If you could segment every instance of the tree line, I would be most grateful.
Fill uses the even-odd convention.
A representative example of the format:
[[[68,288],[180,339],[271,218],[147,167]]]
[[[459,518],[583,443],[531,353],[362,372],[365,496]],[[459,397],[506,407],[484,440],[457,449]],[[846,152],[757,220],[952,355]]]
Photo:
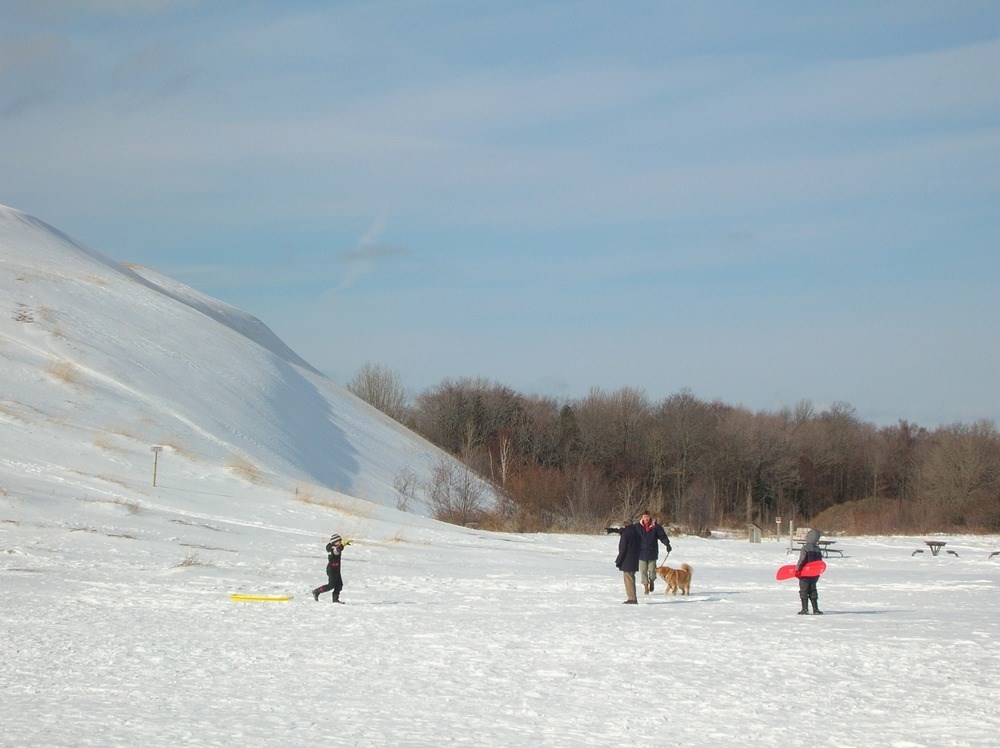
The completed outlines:
[[[861,420],[846,402],[820,411],[807,401],[775,412],[758,412],[716,401],[702,401],[686,388],[654,403],[643,390],[627,387],[609,393],[595,388],[586,397],[564,400],[521,393],[483,378],[446,380],[409,400],[397,372],[369,363],[350,382],[347,389],[460,459],[471,470],[492,482],[502,497],[502,505],[491,511],[464,503],[461,518],[516,531],[587,531],[649,509],[671,524],[698,534],[717,527],[772,526],[776,517],[835,531],[870,534],[939,531],[1000,532],[1000,435],[992,422],[960,423],[929,429],[904,421],[880,427]],[[455,497],[454,485],[433,487],[432,493]],[[442,504],[437,514],[454,518],[451,504]]]

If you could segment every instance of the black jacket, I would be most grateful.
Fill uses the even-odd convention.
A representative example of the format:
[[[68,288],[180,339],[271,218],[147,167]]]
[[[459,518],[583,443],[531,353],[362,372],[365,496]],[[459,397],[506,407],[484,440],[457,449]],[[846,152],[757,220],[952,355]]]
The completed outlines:
[[[328,570],[335,569],[339,569],[340,567],[342,555],[342,549],[337,549],[332,543],[328,543],[326,547],[328,555]]]
[[[640,523],[633,526],[636,527],[640,538],[640,549],[639,556],[640,560],[657,560],[659,551],[658,550],[657,541],[662,542],[668,553],[672,550],[669,539],[663,527],[659,524],[654,522],[652,526],[648,529]]]
[[[619,549],[615,564],[622,572],[637,572],[639,568],[640,547],[641,541],[637,525],[630,525],[622,528],[620,532]]]

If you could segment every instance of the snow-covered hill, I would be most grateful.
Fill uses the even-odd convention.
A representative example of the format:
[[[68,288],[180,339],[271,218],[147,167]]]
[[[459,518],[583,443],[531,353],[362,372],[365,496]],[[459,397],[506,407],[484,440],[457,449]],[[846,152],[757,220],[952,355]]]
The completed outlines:
[[[256,318],[145,268],[122,266],[24,213],[0,206],[0,375],[4,384],[0,400],[0,484],[9,492],[61,493],[62,487],[103,496],[151,497],[151,446],[164,446],[158,467],[163,486],[225,466],[250,483],[313,493],[331,491],[385,506],[397,507],[396,477],[405,472],[419,492],[409,509],[427,514],[419,494],[443,453],[333,383],[302,360]]]
[[[929,555],[919,538],[843,538],[819,585],[824,616],[799,616],[795,582],[776,583],[773,570],[789,560],[784,543],[675,537],[669,564],[695,567],[690,597],[665,598],[661,588],[624,607],[622,577],[614,567],[618,536],[510,535],[442,524],[418,512],[398,511],[393,483],[403,468],[424,477],[442,454],[328,382],[251,317],[146,270],[122,267],[19,212],[0,208],[0,684],[0,746],[341,746],[729,746],[993,746],[1000,731],[995,679],[1000,666],[1000,555],[1000,537],[946,537],[951,554]],[[353,539],[344,556],[345,606],[314,601],[309,590],[325,581],[325,540],[333,531]],[[234,603],[231,592],[291,595],[288,603]],[[164,445],[152,486],[152,445]]]

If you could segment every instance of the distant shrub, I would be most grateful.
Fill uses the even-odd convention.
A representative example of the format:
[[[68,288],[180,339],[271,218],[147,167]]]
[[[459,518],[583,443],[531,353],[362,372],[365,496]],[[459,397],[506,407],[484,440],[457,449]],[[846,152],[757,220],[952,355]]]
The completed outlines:
[[[48,362],[45,367],[45,372],[56,379],[70,385],[78,385],[79,371],[75,365],[71,362],[63,360],[54,360]]]
[[[238,456],[233,456],[226,466],[237,475],[251,484],[258,485],[263,482],[262,476],[262,472],[259,468],[248,461]]]
[[[402,469],[396,476],[393,484],[394,488],[397,492],[396,508],[401,511],[409,511],[411,501],[415,498],[418,479],[415,472],[411,469],[407,467]]]
[[[205,567],[209,567],[214,566],[214,564],[200,559],[197,553],[194,553],[189,555],[174,565],[174,568],[183,568],[200,566]]]
[[[487,500],[485,483],[466,466],[451,458],[442,458],[434,467],[431,480],[427,488],[429,503],[435,518],[442,521],[465,526],[474,525],[478,526],[485,517]]]

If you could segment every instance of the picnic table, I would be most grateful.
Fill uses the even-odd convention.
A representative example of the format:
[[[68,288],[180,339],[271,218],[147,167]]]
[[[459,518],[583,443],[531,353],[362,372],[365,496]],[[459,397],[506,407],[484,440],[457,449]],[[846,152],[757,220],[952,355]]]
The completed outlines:
[[[940,552],[947,544],[945,541],[929,540],[925,540],[924,542],[930,549],[933,556],[938,556]],[[924,549],[916,549],[911,555],[911,556],[924,553]],[[949,550],[945,552],[958,557],[957,551]]]
[[[840,557],[844,557],[841,549],[832,547],[838,541],[826,540],[820,540],[816,542],[819,547],[822,557],[827,558],[832,554],[836,554]],[[805,544],[805,540],[794,540],[792,547],[788,549],[787,553],[791,553],[794,551],[800,551]]]

